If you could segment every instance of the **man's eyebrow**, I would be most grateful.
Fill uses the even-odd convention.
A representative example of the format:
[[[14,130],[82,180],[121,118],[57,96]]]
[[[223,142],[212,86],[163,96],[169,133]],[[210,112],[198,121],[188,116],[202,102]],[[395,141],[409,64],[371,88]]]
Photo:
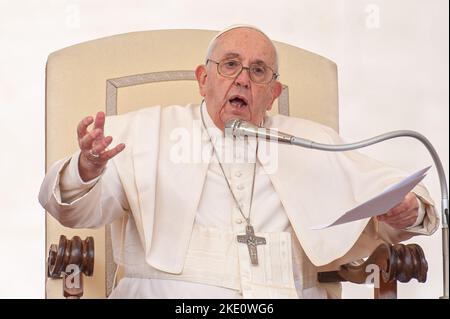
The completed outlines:
[[[259,59],[256,60],[251,63],[256,64],[262,65],[266,65],[268,64],[264,61]]]
[[[236,58],[241,56],[237,53],[231,52],[227,53],[224,55],[224,58]]]
[[[241,57],[240,54],[232,52],[228,52],[230,53],[226,53],[223,58],[239,58]],[[264,61],[260,59],[256,59],[255,61],[252,61],[252,64],[266,65],[268,64]]]

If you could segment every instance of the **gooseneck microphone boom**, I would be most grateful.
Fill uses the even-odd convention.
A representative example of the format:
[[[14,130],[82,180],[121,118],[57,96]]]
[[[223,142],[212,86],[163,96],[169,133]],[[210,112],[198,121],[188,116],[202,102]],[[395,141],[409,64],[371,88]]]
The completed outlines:
[[[409,130],[401,130],[385,133],[362,141],[346,144],[334,145],[317,143],[310,140],[258,126],[240,119],[233,119],[225,122],[225,134],[231,134],[236,137],[245,136],[251,136],[265,139],[269,141],[300,146],[301,147],[319,150],[335,152],[354,150],[378,143],[390,139],[400,137],[412,137],[422,142],[429,152],[434,162],[439,178],[441,193],[442,242],[443,268],[443,287],[444,293],[441,298],[449,299],[449,238],[448,231],[449,205],[447,184],[444,170],[440,159],[435,149],[426,137],[417,132]]]

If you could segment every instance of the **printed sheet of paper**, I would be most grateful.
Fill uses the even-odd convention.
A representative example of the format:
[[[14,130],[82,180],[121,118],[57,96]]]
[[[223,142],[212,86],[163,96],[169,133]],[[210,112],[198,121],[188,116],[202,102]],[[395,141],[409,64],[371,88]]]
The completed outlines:
[[[425,177],[427,172],[431,166],[428,166],[407,177],[399,182],[389,187],[380,194],[360,205],[346,212],[335,221],[329,224],[318,225],[310,228],[313,229],[322,229],[358,220],[383,214],[401,202],[408,193]]]

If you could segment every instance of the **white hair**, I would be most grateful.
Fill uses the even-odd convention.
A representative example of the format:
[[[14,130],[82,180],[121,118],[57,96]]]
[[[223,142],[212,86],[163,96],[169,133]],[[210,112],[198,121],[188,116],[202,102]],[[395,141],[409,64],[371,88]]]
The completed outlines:
[[[217,39],[227,32],[238,28],[243,28],[256,30],[269,40],[272,44],[274,49],[275,55],[275,72],[278,72],[278,54],[275,46],[272,41],[263,31],[256,27],[251,25],[243,24],[236,24],[228,27],[224,29],[214,36],[212,40],[210,42],[208,46],[207,51],[205,63],[211,56],[212,52],[215,47]]]

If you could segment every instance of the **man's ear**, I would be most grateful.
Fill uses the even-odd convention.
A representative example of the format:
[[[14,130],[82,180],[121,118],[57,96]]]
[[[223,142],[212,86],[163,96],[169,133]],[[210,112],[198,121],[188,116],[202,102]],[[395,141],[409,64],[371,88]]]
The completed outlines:
[[[275,81],[274,85],[272,89],[272,100],[267,109],[267,111],[270,111],[272,109],[273,103],[277,97],[278,98],[281,94],[282,90],[282,85],[279,81]]]
[[[199,87],[199,91],[201,96],[204,97],[206,93],[206,81],[207,77],[206,66],[204,65],[200,65],[196,67],[195,74]]]

